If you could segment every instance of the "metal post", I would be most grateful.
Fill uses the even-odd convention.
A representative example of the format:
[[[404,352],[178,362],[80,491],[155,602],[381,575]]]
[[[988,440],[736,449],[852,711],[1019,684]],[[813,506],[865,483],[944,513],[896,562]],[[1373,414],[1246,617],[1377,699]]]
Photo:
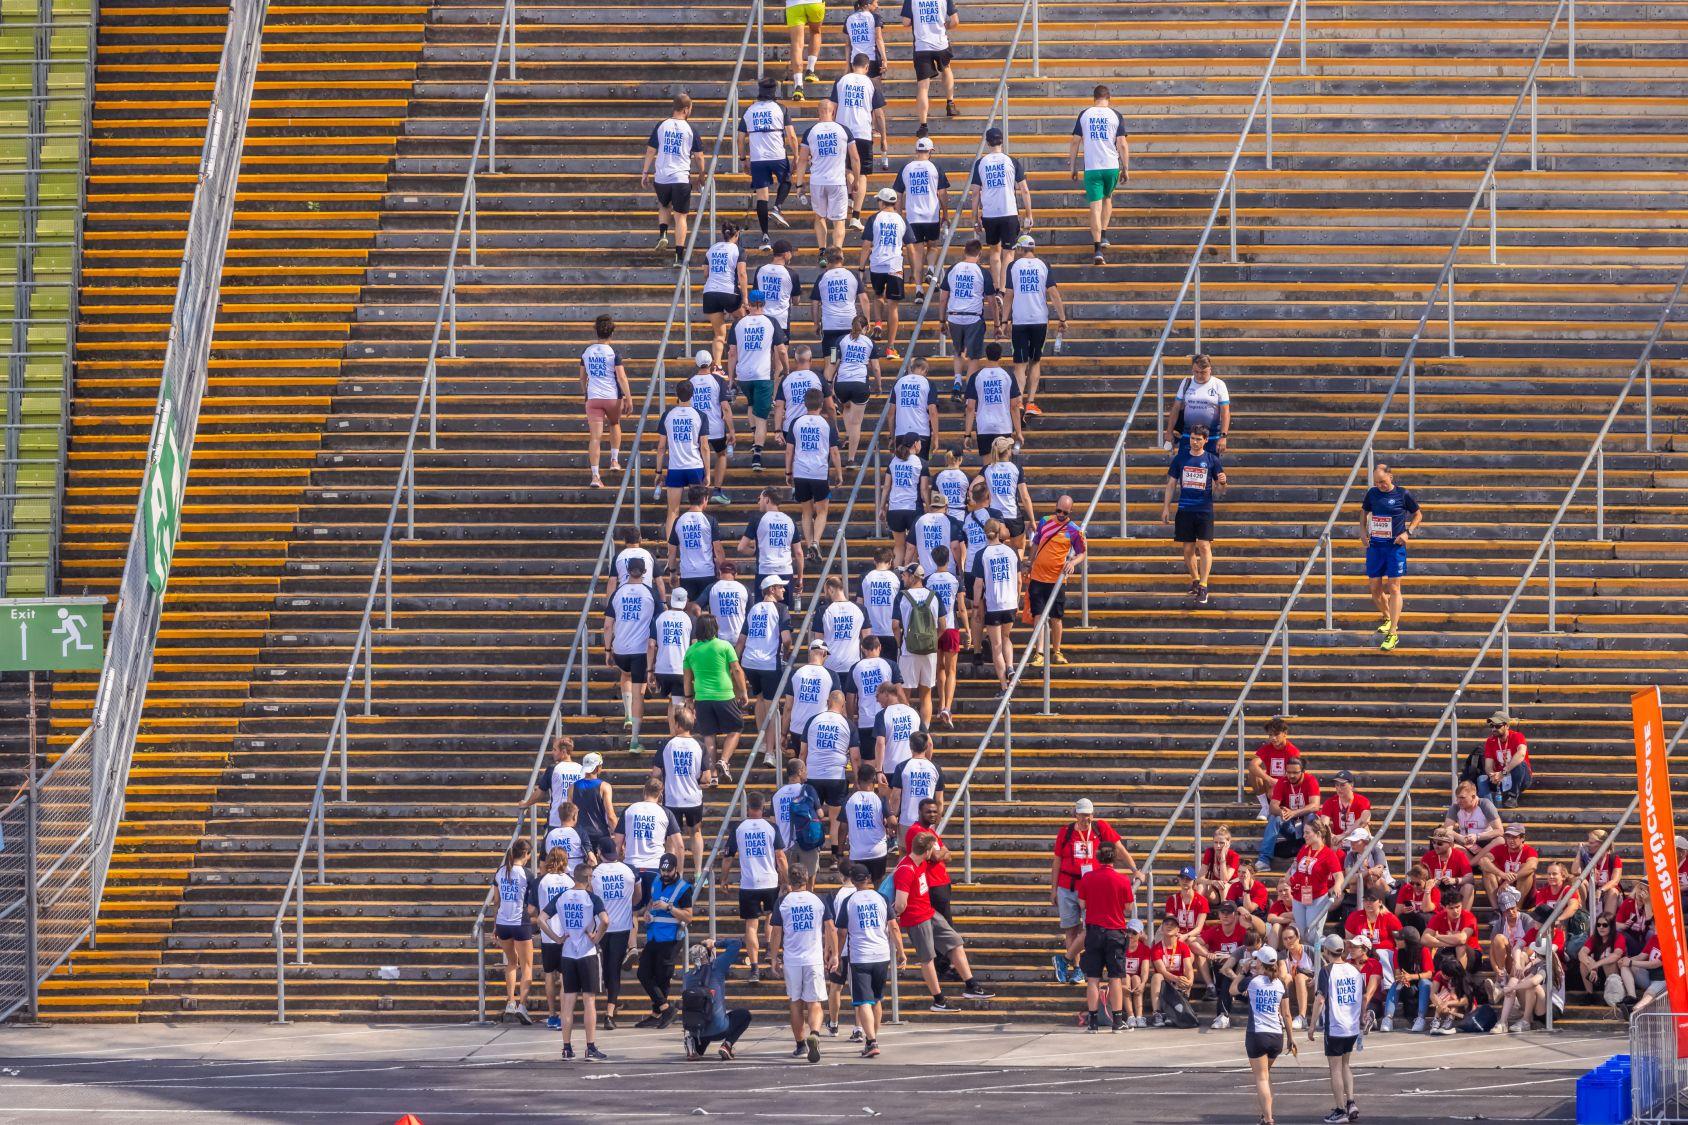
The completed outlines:
[[[1236,177],[1234,171],[1230,176],[1228,182],[1229,245],[1230,253],[1230,261],[1234,263],[1238,262],[1238,247],[1236,201]]]
[[[1300,70],[1302,74],[1308,74],[1307,43],[1307,9],[1306,0],[1301,0],[1298,6],[1299,10],[1299,37],[1300,59]]]
[[[316,820],[317,834],[317,882],[319,886],[326,886],[327,882],[325,870],[325,839],[326,797],[319,797],[318,802],[319,806]]]
[[[349,799],[348,774],[349,740],[349,726],[347,714],[342,706],[338,715],[340,738],[340,768],[341,802],[345,804]]]
[[[1411,356],[1408,361],[1408,407],[1407,430],[1407,449],[1416,449],[1416,356]]]
[[[873,448],[872,471],[874,506],[874,538],[884,537],[883,494],[883,474],[881,460],[881,444],[876,440]]]
[[[1274,129],[1273,96],[1270,77],[1268,77],[1264,92],[1265,124],[1265,166],[1267,170],[1274,170]]]
[[[1547,629],[1549,633],[1557,632],[1557,544],[1555,535],[1550,535],[1548,542],[1548,592]]]
[[[515,80],[517,76],[516,69],[516,13],[515,0],[506,0],[506,14],[508,22],[509,56],[508,74],[511,80]]]
[[[306,965],[304,938],[304,877],[301,869],[301,876],[295,892],[295,954],[293,965],[302,966]],[[310,827],[307,822],[306,830],[308,833]]]
[[[1489,258],[1491,265],[1498,264],[1497,200],[1498,187],[1495,176],[1491,174],[1489,182]]]
[[[449,355],[454,358],[458,356],[457,331],[458,312],[455,279],[455,266],[450,266],[447,271],[445,284],[448,305],[449,325]]]
[[[36,771],[36,761],[32,751],[29,766],[29,787],[24,800],[26,818],[25,831],[26,864],[23,873],[25,903],[23,925],[25,940],[25,982],[27,991],[29,1020],[35,1021],[39,1014],[39,973],[40,969],[38,919],[39,908],[38,895],[39,864],[38,857],[38,819]],[[33,702],[31,708],[31,727],[33,731]],[[31,672],[32,695],[34,677]]]
[[[764,5],[758,0],[752,16],[755,21],[756,30],[757,74],[759,83],[765,74],[764,20],[765,16]]]
[[[1120,539],[1129,539],[1128,520],[1127,455],[1126,447],[1122,444],[1120,451],[1118,468],[1119,472],[1119,479]]]
[[[407,494],[407,539],[412,541],[416,540],[415,523],[416,489],[415,488],[414,449],[407,451],[404,460],[404,475],[406,480]]]
[[[896,970],[895,960],[893,960],[891,978],[891,1015],[888,1022],[893,1025],[902,1023],[900,1016],[900,972]]]
[[[1644,394],[1644,448],[1649,452],[1653,450],[1653,396],[1652,363],[1650,358],[1644,362],[1643,376]]]
[[[1509,623],[1503,621],[1501,631],[1501,709],[1510,713],[1510,683],[1511,661],[1510,628]]]
[[[703,877],[707,878],[708,887],[709,921],[709,931],[711,944],[717,940],[717,908],[716,881],[706,873]]]
[[[1164,365],[1165,359],[1163,355],[1155,360],[1157,429],[1164,423],[1166,411],[1164,406],[1165,386]],[[1125,454],[1122,445],[1122,459]]]
[[[1538,137],[1539,133],[1538,110],[1538,85],[1532,78],[1529,89],[1530,99],[1530,168],[1532,172],[1538,171]]]
[[[1281,714],[1287,718],[1290,714],[1290,633],[1287,618],[1281,632]]]
[[[1320,549],[1323,555],[1324,565],[1325,599],[1325,630],[1334,631],[1333,604],[1333,578],[1332,541],[1328,532],[1321,537]]]
[[[739,94],[736,83],[729,91],[725,111],[729,121],[735,121],[738,117]],[[734,168],[738,166],[740,155],[737,129],[729,125],[727,130],[731,135],[731,143],[732,161]]]
[[[1194,298],[1193,309],[1193,345],[1196,352],[1202,352],[1202,272],[1199,263],[1195,267],[1193,281]],[[1161,382],[1157,379],[1157,408],[1160,412],[1157,419],[1157,426],[1164,421],[1164,410],[1159,399],[1162,388]]]
[[[1010,802],[1014,801],[1013,788],[1013,743],[1012,712],[1011,708],[1004,708],[1004,800]]]
[[[1246,713],[1239,709],[1237,719],[1237,760],[1236,783],[1236,802],[1240,804],[1244,801],[1246,765]]]
[[[1194,841],[1193,856],[1199,860],[1202,848],[1203,837],[1202,833],[1203,825],[1203,801],[1201,787],[1198,783],[1195,789],[1193,808],[1193,837]]]
[[[484,926],[484,905],[481,914],[478,918],[474,934],[475,938],[477,970],[477,1022],[486,1024],[486,976]]]
[[[1050,637],[1051,629],[1046,620],[1039,642],[1043,659],[1043,708],[1041,714],[1047,716],[1052,714],[1051,705],[1052,654],[1050,644]]]
[[[384,627],[390,630],[393,626],[393,595],[392,590],[394,565],[392,555],[392,548],[389,543],[386,554],[386,563],[384,579],[385,583],[385,612]]]
[[[360,634],[364,647],[364,713],[366,717],[372,715],[372,629],[367,618],[360,628]]]
[[[963,794],[964,881],[969,884],[974,883],[973,870],[972,793],[972,787],[969,783]]]
[[[437,359],[430,356],[426,374],[429,404],[429,449],[438,449],[437,368]],[[455,338],[455,328],[453,334]]]
[[[1458,780],[1460,751],[1459,722],[1459,716],[1456,702],[1451,716],[1450,733],[1450,791],[1457,788]]]
[[[1413,844],[1413,800],[1410,786],[1405,796],[1403,831],[1405,843],[1405,849],[1408,868],[1415,860],[1415,854]]]
[[[1456,356],[1455,336],[1456,324],[1456,307],[1455,276],[1453,268],[1450,266],[1447,278],[1447,354],[1450,358]]]
[[[1577,73],[1576,42],[1576,0],[1568,0],[1567,7],[1567,66],[1568,74],[1574,77]]]
[[[1374,477],[1375,471],[1374,461],[1375,457],[1375,443],[1368,439],[1366,446],[1367,474],[1368,482]]]
[[[1604,444],[1603,440],[1596,446],[1596,539],[1605,540],[1604,528],[1605,522],[1605,465]]]
[[[496,173],[497,106],[497,96],[496,85],[488,87],[486,98],[488,107],[487,156],[487,170],[489,174]]]
[[[1032,33],[1033,76],[1042,78],[1041,67],[1040,3],[1036,0],[1032,0],[1031,9]]]
[[[1088,551],[1081,557],[1082,618],[1082,627],[1088,630],[1091,626],[1090,613],[1090,575],[1089,556]]]

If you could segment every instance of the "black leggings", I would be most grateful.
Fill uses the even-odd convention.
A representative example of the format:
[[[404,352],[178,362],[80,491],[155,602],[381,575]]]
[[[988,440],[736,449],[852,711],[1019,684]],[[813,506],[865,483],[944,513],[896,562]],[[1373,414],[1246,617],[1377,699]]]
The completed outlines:
[[[1216,1002],[1216,1014],[1229,1016],[1233,1012],[1235,999],[1231,990],[1235,977],[1215,965],[1212,972],[1215,984]]]
[[[607,1002],[615,1006],[619,1001],[624,963],[632,931],[606,931],[600,943],[600,958],[602,963],[604,992]]]
[[[738,1008],[726,1011],[727,1028],[724,1036],[719,1038],[730,1046],[736,1043],[753,1020],[749,1009]],[[711,1043],[717,1041],[714,1037],[698,1039],[700,1053],[707,1050]]]
[[[680,944],[679,939],[663,942],[652,942],[648,940],[641,953],[638,969],[638,979],[651,1001],[653,1012],[659,1012],[666,1006]]]

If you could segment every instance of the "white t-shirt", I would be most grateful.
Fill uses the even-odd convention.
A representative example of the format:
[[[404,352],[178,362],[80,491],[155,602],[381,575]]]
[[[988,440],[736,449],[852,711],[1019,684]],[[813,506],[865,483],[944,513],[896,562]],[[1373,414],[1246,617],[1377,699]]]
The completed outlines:
[[[668,468],[675,470],[699,470],[705,467],[699,443],[704,433],[704,420],[698,411],[689,406],[683,405],[671,408],[663,417],[661,424],[663,433],[667,440]]]
[[[921,728],[919,712],[911,705],[899,702],[889,705],[880,712],[875,724],[876,737],[882,736],[886,743],[884,754],[877,764],[882,772],[889,772],[911,757],[910,736]]]
[[[893,458],[886,464],[889,483],[887,505],[889,509],[906,511],[917,510],[921,505],[920,482],[924,474],[924,466],[920,458],[911,452],[906,458]]]
[[[670,609],[662,612],[655,620],[652,631],[657,643],[653,671],[664,674],[678,676],[683,674],[683,657],[691,642],[692,619],[686,611]]]
[[[621,361],[611,345],[599,342],[588,346],[581,355],[587,381],[586,398],[590,400],[615,400],[620,398],[619,383],[614,372]]]
[[[870,337],[851,334],[839,339],[834,345],[836,364],[834,375],[835,381],[840,385],[850,383],[865,383],[869,376],[869,363],[875,357],[876,345]]]
[[[811,389],[824,389],[822,377],[811,369],[804,368],[789,372],[781,379],[780,392],[786,407],[785,420],[787,425],[808,413],[806,402],[807,392]]]
[[[892,399],[895,404],[894,433],[899,436],[909,434],[921,436],[931,436],[931,422],[927,409],[932,404],[932,390],[930,381],[918,372],[910,371],[898,379],[893,386]]]
[[[713,516],[701,511],[684,511],[676,518],[670,533],[670,543],[678,548],[680,578],[695,578],[710,577],[716,575],[715,547],[720,535],[718,523]]]
[[[877,698],[877,690],[883,684],[900,682],[900,672],[898,666],[882,657],[860,659],[849,671],[848,680],[857,698],[857,729],[872,730],[881,708]]]
[[[917,758],[909,757],[891,772],[890,783],[892,788],[901,792],[899,823],[905,827],[919,822],[919,806],[922,801],[934,798],[942,785],[942,770],[928,758]]]
[[[850,749],[855,734],[848,719],[844,715],[828,710],[816,714],[809,720],[804,738],[809,779],[814,780],[842,780],[846,775]]]
[[[850,44],[849,55],[863,54],[872,62],[878,58],[878,30],[883,24],[883,18],[879,13],[864,10],[854,12],[845,18],[844,24],[845,32]]]
[[[1012,375],[999,366],[984,366],[975,373],[967,386],[966,397],[975,403],[974,425],[977,435],[1007,435],[1013,433],[1012,401],[1019,396],[1018,387]]]
[[[613,651],[615,655],[630,656],[646,654],[652,634],[652,626],[661,609],[651,588],[641,583],[626,583],[619,586],[610,597],[610,616],[613,627]]]
[[[797,479],[823,481],[829,480],[831,473],[831,452],[839,445],[836,427],[823,415],[815,414],[796,419],[788,428],[790,440],[793,477]]]
[[[951,266],[942,287],[949,293],[946,317],[954,324],[967,325],[977,323],[983,316],[985,298],[994,292],[994,282],[978,263],[963,260]]]
[[[740,888],[744,890],[763,890],[778,887],[778,875],[775,856],[780,849],[776,825],[764,818],[746,818],[735,829],[733,839],[734,852],[739,858]]]
[[[689,378],[694,390],[689,404],[704,420],[706,437],[713,439],[725,437],[725,420],[722,409],[727,397],[726,381],[711,371],[703,370]]]
[[[791,575],[794,567],[793,550],[799,539],[795,522],[789,515],[779,511],[755,513],[747,526],[746,537],[755,540],[757,553],[757,574],[762,575],[776,574]]]
[[[648,143],[655,152],[653,171],[655,182],[661,184],[675,184],[688,182],[697,141],[695,132],[689,122],[671,117],[654,127]]]
[[[1016,259],[1008,266],[1007,285],[1012,295],[1011,317],[1014,325],[1048,324],[1049,318],[1047,288],[1055,283],[1046,264],[1034,255]]]
[[[901,197],[905,216],[910,223],[939,223],[942,218],[938,192],[949,187],[948,176],[929,159],[918,158],[904,165],[898,173],[894,186]]]
[[[717,618],[720,638],[730,644],[737,645],[748,610],[750,595],[745,586],[738,581],[722,579],[712,584],[705,598],[708,611]]]
[[[502,866],[496,871],[493,886],[499,898],[495,925],[512,926],[525,924],[527,920],[527,908],[532,877],[522,865],[518,864],[507,868]]]
[[[561,826],[549,829],[544,842],[544,850],[547,857],[553,849],[560,847],[568,854],[568,878],[562,881],[565,887],[572,885],[572,877],[576,868],[585,857],[585,847],[578,831],[574,827]],[[543,894],[543,878],[540,903],[548,901]]]
[[[837,105],[836,120],[847,129],[854,140],[870,140],[872,136],[872,115],[875,110],[884,108],[885,101],[877,85],[867,75],[848,72],[837,79],[827,98]]]
[[[1337,962],[1327,967],[1326,1004],[1326,1033],[1329,1038],[1344,1038],[1358,1036],[1361,1032],[1364,986],[1363,978],[1356,968],[1345,962]]]
[[[962,530],[965,542],[966,561],[970,563],[985,547],[987,543],[984,527],[991,517],[989,508],[968,511],[962,520]]]
[[[790,121],[783,107],[776,102],[759,100],[751,104],[743,114],[740,124],[740,132],[748,135],[748,159],[753,162],[779,161],[788,159],[789,154],[785,142],[785,131]]]
[[[869,272],[899,276],[903,273],[905,261],[904,245],[908,240],[908,226],[903,217],[894,211],[881,210],[868,222],[863,239],[870,244]]]
[[[825,666],[835,673],[841,674],[848,671],[860,658],[860,641],[865,621],[865,615],[862,608],[847,600],[830,603],[822,614],[822,628],[829,651]]]
[[[849,961],[855,966],[887,962],[892,958],[887,931],[891,905],[875,889],[857,890],[852,886],[841,890],[835,901],[835,923],[846,931]]]
[[[625,838],[624,861],[634,869],[654,869],[658,867],[668,835],[678,835],[679,827],[676,818],[661,805],[642,800],[628,806],[621,814],[618,830]]]
[[[544,912],[551,916],[551,926],[562,937],[561,956],[574,960],[597,956],[597,947],[589,932],[596,927],[599,915],[605,913],[604,905],[597,895],[586,889],[572,887],[552,900]]]
[[[754,288],[761,290],[765,298],[764,312],[768,318],[783,328],[788,328],[790,303],[798,284],[796,275],[787,267],[774,261],[762,265],[756,270]]]
[[[893,637],[892,612],[896,597],[901,589],[901,581],[894,571],[874,569],[868,572],[861,579],[859,585],[861,599],[871,633],[880,637]]]
[[[1118,114],[1109,107],[1093,105],[1078,114],[1072,135],[1081,137],[1085,171],[1117,169],[1120,163],[1116,142],[1123,126]]]
[[[947,570],[942,570],[931,574],[926,581],[927,588],[939,598],[941,627],[947,629],[956,628],[955,612],[957,599],[961,584],[956,575]]]
[[[723,241],[711,245],[705,255],[708,269],[703,292],[729,294],[739,292],[737,269],[741,256],[739,247],[734,243]]]
[[[1186,432],[1198,425],[1207,427],[1211,434],[1218,431],[1222,407],[1230,403],[1227,385],[1219,378],[1210,376],[1204,383],[1197,383],[1192,377],[1181,380],[1175,398],[1183,404],[1183,424]]]
[[[539,877],[537,891],[537,902],[542,913],[547,913],[551,904],[563,894],[573,888],[572,868],[569,875],[547,874]],[[547,945],[557,944],[549,935],[544,927],[538,927],[538,937],[542,944]],[[547,852],[551,849],[548,841]],[[552,929],[558,928],[553,924]]]
[[[1001,612],[1017,610],[1019,601],[1018,556],[1011,546],[1001,542],[985,546],[981,556],[982,573],[984,581],[984,609],[989,612]]]
[[[800,734],[805,731],[809,720],[825,708],[830,693],[837,685],[836,675],[823,665],[805,664],[794,669],[787,683],[787,693],[792,700],[789,710],[788,732]]]
[[[889,852],[885,828],[886,818],[885,801],[877,792],[857,790],[844,802],[843,813],[848,833],[849,857],[852,861],[881,858]]]
[[[959,468],[946,468],[937,473],[934,479],[934,488],[943,495],[948,503],[948,518],[958,519],[965,511],[967,493],[970,481],[965,471]]]
[[[985,218],[997,218],[1017,215],[1016,185],[1024,180],[1024,171],[1019,161],[1001,152],[987,153],[976,162],[970,180],[980,191],[981,215]]]
[[[782,630],[789,628],[789,613],[783,602],[764,600],[753,605],[746,615],[744,626],[744,647],[739,660],[745,668],[769,673],[779,667]]]
[[[1000,514],[999,518],[1016,519],[1020,518],[1019,501],[1019,488],[1023,478],[1019,465],[1010,460],[994,462],[980,471],[990,491],[990,508]]]
[[[954,0],[904,0],[901,13],[903,18],[912,21],[913,41],[915,51],[936,52],[948,49],[950,45],[947,26],[948,18],[956,12]]]
[[[814,187],[843,187],[847,184],[848,164],[848,148],[853,139],[845,127],[835,121],[814,123],[804,135],[803,142],[810,153],[809,176]]]
[[[636,885],[636,877],[630,868],[620,861],[601,863],[594,870],[590,881],[593,892],[601,898],[608,916],[608,932],[622,932],[631,930],[633,923],[632,903]]]
[[[702,792],[700,784],[700,775],[704,760],[704,750],[694,737],[676,736],[668,740],[657,756],[664,778],[663,804],[671,808],[690,808],[702,805]]]
[[[771,358],[775,329],[773,322],[764,314],[750,314],[738,320],[733,328],[733,340],[736,348],[734,373],[738,383],[766,381],[771,378]]]
[[[857,313],[857,298],[860,284],[855,273],[843,267],[835,267],[826,271],[818,277],[811,295],[821,305],[821,327],[823,331],[849,330]]]
[[[799,799],[804,789],[808,787],[806,783],[791,782],[779,788],[775,793],[773,799],[774,820],[779,833],[779,837],[783,845],[789,846],[792,840],[791,805]]]
[[[572,761],[555,761],[548,768],[549,777],[550,811],[548,822],[549,827],[557,827],[560,823],[559,809],[571,799],[573,784],[583,776],[583,770],[580,763]],[[648,625],[641,630],[641,635],[648,639]]]
[[[915,543],[918,561],[925,575],[933,575],[937,569],[932,553],[937,547],[949,547],[952,527],[951,520],[947,512],[928,512],[917,518],[912,529],[911,536]]]
[[[1284,1031],[1282,1020],[1281,1003],[1285,995],[1286,989],[1284,982],[1275,976],[1256,975],[1250,979],[1247,989],[1249,1005],[1249,1029],[1258,1034],[1282,1035]]]
[[[629,581],[628,564],[631,559],[640,559],[644,564],[644,580],[649,581],[654,578],[656,565],[654,557],[650,551],[642,547],[626,547],[619,551],[614,561],[614,570],[618,584]]]
[[[771,924],[782,930],[782,957],[789,965],[812,966],[823,964],[824,958],[821,930],[825,908],[820,898],[810,891],[803,890],[789,893],[782,898],[771,917]]]

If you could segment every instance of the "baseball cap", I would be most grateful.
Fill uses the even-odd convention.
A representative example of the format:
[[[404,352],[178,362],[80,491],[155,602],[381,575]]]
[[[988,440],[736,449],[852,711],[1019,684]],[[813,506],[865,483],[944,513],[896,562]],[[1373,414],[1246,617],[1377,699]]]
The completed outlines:
[[[1093,802],[1087,798],[1080,798],[1075,803],[1073,809],[1075,815],[1082,815],[1089,814],[1093,815],[1095,810]]]
[[[1369,830],[1361,827],[1352,830],[1349,836],[1350,843],[1371,841],[1373,837]]]
[[[1237,906],[1236,901],[1226,900],[1219,903],[1216,908],[1219,914],[1231,914],[1237,912]]]
[[[823,639],[817,638],[811,640],[808,647],[810,651],[820,651],[825,652],[829,651],[829,647]]]
[[[1344,769],[1337,772],[1332,780],[1337,781],[1346,782],[1352,784],[1355,779],[1351,771]]]
[[[1329,934],[1321,941],[1320,947],[1323,952],[1338,955],[1342,953],[1344,946],[1344,941],[1342,937],[1336,934]]]
[[[1253,958],[1259,963],[1268,966],[1276,964],[1278,957],[1276,950],[1269,946],[1263,945],[1252,954]]]
[[[765,576],[761,583],[760,588],[764,590],[775,587],[783,587],[787,585],[787,581],[783,576],[776,574],[772,574]]]
[[[1520,895],[1514,888],[1505,888],[1498,894],[1498,904],[1502,910],[1518,906],[1522,900]]]
[[[674,871],[678,869],[678,858],[672,853],[664,853],[659,860],[659,870],[665,872],[670,871]]]
[[[1144,923],[1139,919],[1133,918],[1127,921],[1126,928],[1130,933],[1140,934],[1144,933],[1145,928]]]
[[[1523,824],[1516,822],[1504,826],[1504,835],[1509,836],[1521,836],[1525,834],[1525,828]]]
[[[1023,234],[1015,242],[1015,249],[1031,249],[1036,247],[1035,239],[1031,235]]]
[[[997,127],[991,127],[985,132],[984,139],[986,144],[992,146],[1001,145],[1004,141],[1004,135],[1001,129]]]
[[[878,190],[876,197],[879,201],[892,203],[896,202],[898,198],[898,194],[894,188],[887,186]]]
[[[669,602],[670,607],[676,609],[683,609],[688,603],[688,595],[684,588],[677,587],[671,591]]]
[[[590,752],[583,757],[582,762],[582,767],[583,773],[588,774],[594,773],[601,768],[603,760],[601,755],[596,752]]]
[[[905,576],[923,580],[926,576],[924,569],[917,561],[908,565],[903,568],[902,572]]]
[[[758,80],[758,92],[762,94],[770,94],[778,90],[778,81],[772,77],[764,76]]]
[[[1688,838],[1681,835],[1676,835],[1674,839],[1675,846],[1679,852],[1684,851],[1688,851]]]
[[[1196,871],[1193,866],[1187,865],[1179,870],[1179,879],[1194,880],[1196,876]]]
[[[708,349],[702,349],[697,351],[694,358],[696,365],[700,367],[711,366],[714,362],[712,354]]]
[[[1513,720],[1509,713],[1504,710],[1497,710],[1490,716],[1488,721],[1490,725],[1510,725]]]
[[[868,868],[864,865],[860,863],[850,864],[844,873],[854,882],[858,882],[865,881],[871,878],[871,874]]]
[[[935,146],[930,137],[922,137],[917,139],[915,146],[916,151],[923,152],[931,151]]]
[[[748,295],[748,301],[751,303],[765,303],[765,293],[760,289],[751,289]]]
[[[1373,945],[1371,938],[1363,932],[1349,936],[1348,943],[1361,948],[1372,949]]]

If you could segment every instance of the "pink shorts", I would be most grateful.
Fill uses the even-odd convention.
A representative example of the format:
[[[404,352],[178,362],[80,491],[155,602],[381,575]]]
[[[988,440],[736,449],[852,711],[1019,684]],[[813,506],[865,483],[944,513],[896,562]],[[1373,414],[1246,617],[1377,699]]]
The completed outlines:
[[[938,651],[944,653],[954,653],[960,651],[960,631],[956,628],[942,630],[938,639]]]
[[[622,413],[622,404],[620,399],[587,399],[586,404],[586,412],[589,417],[594,415],[602,419],[605,424],[615,426],[620,424]]]

